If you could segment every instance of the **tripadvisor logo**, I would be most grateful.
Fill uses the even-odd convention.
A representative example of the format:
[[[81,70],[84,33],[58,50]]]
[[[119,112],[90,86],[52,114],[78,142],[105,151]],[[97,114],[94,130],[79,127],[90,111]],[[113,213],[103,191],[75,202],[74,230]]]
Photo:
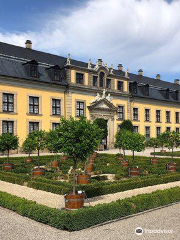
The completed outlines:
[[[138,235],[142,235],[143,233],[143,229],[140,227],[138,227],[135,229],[135,233]]]

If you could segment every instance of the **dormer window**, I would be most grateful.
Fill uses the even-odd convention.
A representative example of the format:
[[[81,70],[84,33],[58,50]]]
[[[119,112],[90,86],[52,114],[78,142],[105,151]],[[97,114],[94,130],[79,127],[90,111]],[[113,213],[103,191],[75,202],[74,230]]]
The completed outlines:
[[[129,84],[129,89],[131,93],[136,94],[137,94],[137,82],[134,82]]]
[[[54,80],[56,81],[60,81],[60,70],[54,70]]]
[[[34,60],[28,62],[24,64],[23,64],[27,73],[29,77],[37,78],[39,77],[38,66],[38,62]]]
[[[38,76],[38,67],[35,65],[30,65],[30,76],[33,77],[37,78]]]
[[[61,81],[61,68],[57,65],[47,68],[46,69],[48,73],[48,74],[52,81]]]
[[[168,99],[169,99],[169,89],[166,89],[166,93],[165,98]]]
[[[147,83],[145,86],[145,95],[148,96],[149,96],[149,85]]]

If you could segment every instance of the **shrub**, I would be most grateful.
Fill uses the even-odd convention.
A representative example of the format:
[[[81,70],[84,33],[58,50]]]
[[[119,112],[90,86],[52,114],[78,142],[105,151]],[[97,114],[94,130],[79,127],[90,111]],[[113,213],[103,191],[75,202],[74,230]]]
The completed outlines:
[[[4,192],[0,192],[0,206],[10,209],[20,214],[20,215],[25,216],[42,223],[47,224],[58,229],[71,231],[75,231],[90,227],[107,221],[117,219],[126,216],[134,214],[147,210],[166,205],[171,203],[180,201],[180,187],[170,188],[172,189],[161,190],[148,194],[143,194],[129,198],[106,204],[100,204],[93,207],[89,207],[70,212],[62,211],[44,206],[31,201],[14,196]]]

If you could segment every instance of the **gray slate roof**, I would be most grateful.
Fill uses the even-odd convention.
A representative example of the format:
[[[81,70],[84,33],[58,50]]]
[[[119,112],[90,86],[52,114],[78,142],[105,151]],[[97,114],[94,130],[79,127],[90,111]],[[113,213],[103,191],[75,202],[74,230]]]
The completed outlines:
[[[7,43],[0,42],[0,75],[15,77],[19,78],[30,79],[35,81],[39,81],[43,82],[52,83],[52,81],[47,73],[46,68],[49,64],[50,66],[59,65],[60,67],[64,67],[67,61],[67,58],[35,50],[22,47],[15,46]],[[165,81],[138,75],[129,72],[129,77],[132,82],[138,82],[138,89],[137,94],[133,94],[135,97],[148,98],[160,100],[164,101],[179,102],[170,95],[170,99],[165,99],[160,89],[165,89],[169,88],[171,92],[176,90],[180,91],[180,85],[179,85]],[[40,63],[38,68],[40,75],[39,79],[34,79],[28,76],[22,64],[31,60],[35,60]],[[88,63],[71,59],[71,64],[79,67],[88,68]],[[149,96],[144,95],[141,89],[140,85],[144,85],[149,84]],[[114,69],[113,74],[124,77],[125,73],[122,71]],[[63,82],[55,83],[62,85],[68,85],[65,78],[61,81]],[[3,57],[3,55],[11,56],[14,58],[8,57]]]

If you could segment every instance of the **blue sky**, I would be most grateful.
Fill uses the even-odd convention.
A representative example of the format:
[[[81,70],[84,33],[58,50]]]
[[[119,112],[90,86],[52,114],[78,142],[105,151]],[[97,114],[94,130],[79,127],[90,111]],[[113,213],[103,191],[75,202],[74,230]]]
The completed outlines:
[[[180,50],[180,13],[180,0],[169,1],[161,0],[81,0],[35,0],[37,1],[21,0],[14,1],[6,0],[0,0],[0,41],[11,43],[16,45],[23,46],[26,39],[32,39],[34,49],[45,51],[65,56],[70,53],[73,58],[80,60],[86,61],[90,58],[95,62],[97,58],[101,58],[110,65],[113,64],[115,68],[120,62],[132,72],[136,73],[141,67],[144,71],[144,74],[150,76],[154,77],[157,73],[161,74],[164,80],[172,81],[176,78],[180,78],[180,58],[179,54]]]

